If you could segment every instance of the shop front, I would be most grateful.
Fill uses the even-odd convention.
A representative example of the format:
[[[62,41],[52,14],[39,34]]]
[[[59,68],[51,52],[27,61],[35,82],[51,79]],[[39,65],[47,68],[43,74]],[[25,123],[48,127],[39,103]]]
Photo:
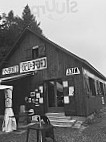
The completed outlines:
[[[63,112],[65,116],[66,115],[76,115],[85,116],[89,114],[87,111],[87,97],[84,86],[84,75],[82,71],[83,68],[87,70],[93,74],[93,75],[97,76],[105,81],[105,77],[101,75],[98,71],[87,62],[79,57],[70,52],[54,43],[45,37],[40,35],[38,35],[34,32],[28,29],[26,29],[0,65],[0,81],[2,85],[8,85],[13,86],[13,109],[15,114],[19,114],[20,112],[24,112],[33,109],[35,114],[55,113],[59,113]],[[3,114],[4,108],[4,100],[3,95],[0,95],[0,105],[1,103],[0,111],[0,115]],[[90,112],[93,112],[92,106]]]
[[[78,76],[80,75],[80,71],[77,67],[68,69],[66,71],[66,77],[61,78],[55,77],[55,79],[47,79],[43,78],[46,76],[41,76],[42,72],[44,71],[48,72],[48,67],[49,61],[46,56],[38,59],[21,62],[18,64],[13,66],[7,67],[2,69],[2,78],[0,78],[1,82],[1,84],[8,85],[12,85],[14,89],[13,90],[13,97],[12,102],[13,100],[13,107],[14,113],[17,117],[22,111],[24,113],[30,111],[28,110],[33,110],[34,112],[32,113],[37,114],[43,115],[46,113],[60,113],[62,112],[66,114],[64,115],[75,115],[76,113],[76,94],[77,94],[75,90],[75,81],[76,75]],[[3,109],[4,105],[2,102],[2,107]],[[15,119],[18,121],[18,118]]]
[[[40,115],[47,113],[58,113],[63,112],[67,115],[75,114],[76,113],[75,106],[75,93],[74,95],[75,90],[74,85],[71,80],[67,80],[63,81],[63,79],[44,80],[44,81],[36,83],[33,89],[32,90],[32,85],[34,76],[36,76],[36,72],[35,74],[31,74],[27,76],[28,75],[18,78],[16,78],[7,80],[3,80],[2,83],[3,84],[9,85],[13,85],[13,98],[12,98],[14,114],[18,116],[20,112],[30,111],[28,110],[33,109],[35,114],[42,114]],[[2,107],[1,113],[3,113],[4,104],[2,101],[1,106],[2,104],[1,109]],[[23,111],[22,109],[21,111],[23,105],[24,107]],[[2,96],[2,95],[0,96],[1,98]],[[5,79],[7,79],[6,77]]]
[[[35,110],[36,110],[35,106],[36,107],[40,106],[40,104],[43,104],[43,96],[44,92],[43,83],[42,86],[37,83],[36,84],[33,90],[31,85],[35,82],[33,82],[33,77],[36,76],[37,71],[40,70],[47,68],[47,61],[46,57],[44,57],[36,60],[32,60],[24,62],[20,62],[18,66],[18,64],[7,68],[3,68],[2,71],[2,78],[0,78],[1,82],[1,84],[6,85],[12,85],[14,89],[13,90],[13,100],[12,98],[13,104],[13,108],[15,115],[19,115],[19,112],[24,111],[22,112],[29,111],[26,109],[31,109],[31,107]],[[4,107],[4,103],[3,102],[1,108],[2,108],[0,113],[3,114]],[[19,110],[23,108],[26,110]],[[1,96],[3,100],[3,95],[0,95]],[[26,107],[21,107],[24,106]]]
[[[66,51],[49,40],[43,36],[38,35],[32,31],[26,29],[19,39],[16,43],[16,44],[9,53],[0,67],[0,71],[1,75],[0,76],[1,84],[8,85],[12,85],[14,89],[13,90],[13,107],[14,113],[17,115],[21,110],[19,109],[23,109],[23,112],[33,108],[35,114],[55,113],[55,112],[59,113],[62,112],[66,115],[72,115],[77,113],[76,104],[76,100],[77,96],[81,94],[80,87],[77,82],[78,82],[81,77],[80,70],[81,72],[81,66],[77,58],[73,56],[74,55]],[[76,82],[74,81],[77,80]],[[3,108],[3,103],[2,106]]]

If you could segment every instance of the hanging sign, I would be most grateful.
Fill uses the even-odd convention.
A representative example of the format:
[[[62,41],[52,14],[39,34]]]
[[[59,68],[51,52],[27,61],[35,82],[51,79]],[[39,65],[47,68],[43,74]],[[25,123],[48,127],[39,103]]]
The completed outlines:
[[[34,60],[23,62],[20,63],[20,73],[31,72],[29,71],[41,70],[47,68],[47,59],[48,58],[45,57],[41,58]]]
[[[11,67],[5,68],[2,69],[2,75],[5,75],[18,73],[21,72],[19,73],[24,73],[33,71],[42,70],[47,68],[47,57],[42,57],[44,58],[40,58],[33,60],[22,62],[21,61],[20,65],[16,65]]]
[[[80,74],[80,71],[78,67],[73,67],[75,68],[68,68],[66,71],[66,76],[78,74]]]
[[[18,73],[19,69],[19,66],[17,65],[14,66],[2,69],[2,75],[12,74],[17,73]]]

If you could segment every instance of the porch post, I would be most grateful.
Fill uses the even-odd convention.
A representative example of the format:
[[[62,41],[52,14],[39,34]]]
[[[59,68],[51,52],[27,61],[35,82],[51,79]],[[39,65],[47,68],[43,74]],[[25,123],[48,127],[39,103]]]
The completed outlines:
[[[16,130],[16,119],[15,119],[12,107],[12,88],[7,88],[4,90],[5,94],[5,111],[3,123],[2,127],[2,131],[6,132],[10,132],[14,130]]]

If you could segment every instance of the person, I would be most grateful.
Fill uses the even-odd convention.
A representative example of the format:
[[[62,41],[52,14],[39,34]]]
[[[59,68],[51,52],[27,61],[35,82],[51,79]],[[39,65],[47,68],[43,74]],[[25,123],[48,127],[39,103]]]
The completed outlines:
[[[53,139],[54,141],[54,133],[52,124],[50,122],[49,118],[45,115],[39,115],[41,116],[37,118],[39,122],[40,120],[41,122],[41,126],[42,124],[45,125],[51,125],[52,126],[51,129],[49,129],[46,131],[45,138],[48,138],[49,137]]]

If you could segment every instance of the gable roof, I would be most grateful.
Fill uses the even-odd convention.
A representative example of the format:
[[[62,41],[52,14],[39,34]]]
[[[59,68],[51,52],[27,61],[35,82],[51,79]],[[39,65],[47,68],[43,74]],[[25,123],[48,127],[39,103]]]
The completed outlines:
[[[103,75],[96,69],[88,62],[85,60],[81,58],[69,51],[62,47],[61,47],[47,38],[44,36],[37,33],[36,33],[30,29],[28,28],[26,28],[15,43],[7,54],[4,58],[0,64],[0,69],[1,71],[2,67],[8,58],[13,52],[15,49],[16,51],[17,46],[16,45],[23,39],[24,35],[25,35],[29,32],[33,33],[35,35],[41,39],[51,44],[60,50],[69,55],[75,58],[81,62],[83,64],[87,66],[99,75],[102,79],[106,80],[106,77]]]

